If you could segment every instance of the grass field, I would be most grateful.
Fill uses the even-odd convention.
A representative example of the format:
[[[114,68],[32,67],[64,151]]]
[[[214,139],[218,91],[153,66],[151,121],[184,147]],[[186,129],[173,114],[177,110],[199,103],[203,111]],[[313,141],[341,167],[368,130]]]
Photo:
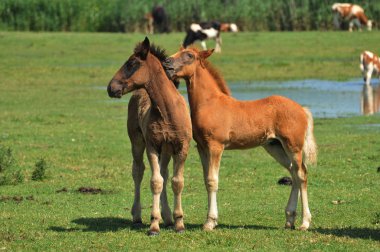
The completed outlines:
[[[61,251],[176,250],[229,251],[234,250],[299,251],[380,251],[380,173],[376,171],[380,164],[380,115],[348,118],[328,119],[315,119],[315,133],[319,148],[319,166],[309,168],[309,204],[314,219],[308,232],[283,230],[285,221],[284,210],[290,191],[290,187],[277,185],[277,179],[288,174],[260,148],[254,150],[225,152],[222,160],[218,199],[220,219],[218,228],[212,232],[203,232],[201,228],[206,216],[207,198],[204,187],[200,162],[193,143],[186,165],[183,201],[187,231],[180,235],[164,228],[158,237],[146,237],[150,214],[151,196],[149,186],[150,170],[146,172],[143,182],[142,196],[144,229],[132,229],[130,211],[133,199],[130,146],[125,126],[127,99],[115,100],[108,98],[105,88],[109,80],[131,53],[135,43],[144,39],[142,34],[28,33],[1,33],[0,40],[0,144],[11,148],[25,178],[23,184],[0,186],[0,251]],[[360,77],[358,57],[363,49],[379,51],[380,33],[309,32],[305,33],[247,33],[223,35],[223,54],[211,56],[212,61],[230,81],[308,79],[325,79],[340,80]],[[152,35],[150,40],[166,48],[169,53],[175,53],[184,34]],[[48,164],[47,179],[37,182],[30,179],[35,163],[42,157]],[[93,195],[78,193],[80,187],[102,188],[102,193]]]

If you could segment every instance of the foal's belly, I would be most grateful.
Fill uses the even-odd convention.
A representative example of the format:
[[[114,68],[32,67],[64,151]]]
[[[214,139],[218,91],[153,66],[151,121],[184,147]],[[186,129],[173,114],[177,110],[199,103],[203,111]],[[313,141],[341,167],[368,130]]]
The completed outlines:
[[[236,132],[231,132],[229,133],[229,137],[225,143],[223,144],[225,145],[225,149],[247,149],[256,147],[260,146],[264,144],[270,139],[276,137],[272,134],[268,132],[262,131],[264,132],[253,132],[249,133],[243,132],[240,133]]]

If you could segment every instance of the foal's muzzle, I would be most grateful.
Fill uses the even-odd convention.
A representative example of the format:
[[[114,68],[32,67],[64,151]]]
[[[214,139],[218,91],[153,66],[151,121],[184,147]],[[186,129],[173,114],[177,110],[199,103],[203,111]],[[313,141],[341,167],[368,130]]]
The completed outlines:
[[[164,68],[165,71],[169,77],[170,78],[172,78],[175,72],[174,73],[174,68],[173,64],[174,62],[173,58],[169,57],[170,58],[166,58],[164,62],[162,64]]]
[[[107,90],[109,97],[114,98],[121,98],[123,94],[123,87],[121,83],[119,81],[115,80],[111,80],[107,88]]]
[[[175,76],[175,71],[173,63],[174,63],[174,59],[170,57],[168,57],[162,64],[166,73],[169,78],[174,84],[176,87],[177,89],[179,86],[179,81]]]

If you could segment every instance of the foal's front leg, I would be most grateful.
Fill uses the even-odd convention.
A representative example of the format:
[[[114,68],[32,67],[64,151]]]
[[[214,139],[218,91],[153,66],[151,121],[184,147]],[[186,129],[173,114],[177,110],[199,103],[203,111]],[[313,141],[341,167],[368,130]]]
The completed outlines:
[[[165,153],[161,153],[160,160],[160,165],[161,175],[163,176],[164,180],[163,184],[163,188],[160,199],[161,201],[161,206],[162,210],[161,211],[161,215],[164,221],[164,223],[166,227],[174,225],[173,224],[172,215],[171,210],[168,203],[166,186],[169,174],[168,171],[168,165],[170,161],[170,155],[169,155]]]
[[[149,162],[151,167],[152,175],[150,183],[153,196],[153,201],[151,215],[151,222],[150,229],[148,233],[150,235],[158,235],[160,230],[159,223],[161,219],[160,210],[160,196],[163,189],[163,178],[160,173],[159,158],[158,154],[151,146],[147,147],[147,154]]]
[[[213,230],[217,225],[218,216],[217,201],[217,197],[219,174],[219,170],[221,157],[224,149],[222,145],[217,144],[210,146],[208,150],[204,151],[200,150],[200,155],[202,160],[202,164],[204,164],[204,178],[206,187],[208,194],[208,210],[207,219],[203,227],[204,230]]]

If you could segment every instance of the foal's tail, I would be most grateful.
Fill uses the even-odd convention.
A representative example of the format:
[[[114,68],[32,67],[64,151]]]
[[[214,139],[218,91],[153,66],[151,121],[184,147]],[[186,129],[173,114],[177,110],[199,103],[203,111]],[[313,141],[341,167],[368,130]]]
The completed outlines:
[[[309,109],[308,108],[304,108],[304,110],[307,116],[307,127],[303,149],[305,164],[316,164],[317,162],[317,147],[314,136],[313,131],[313,118],[311,113]]]

